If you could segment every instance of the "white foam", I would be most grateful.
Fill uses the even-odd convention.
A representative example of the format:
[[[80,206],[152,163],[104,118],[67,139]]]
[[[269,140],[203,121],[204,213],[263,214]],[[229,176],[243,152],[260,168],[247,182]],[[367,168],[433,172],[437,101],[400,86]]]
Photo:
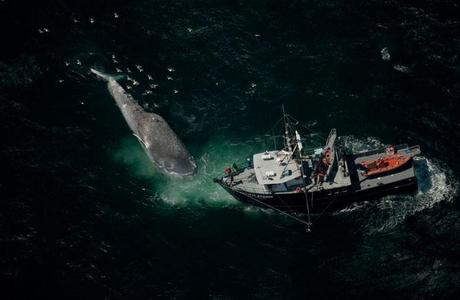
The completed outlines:
[[[246,152],[251,153],[253,151],[249,145],[243,145],[232,146],[228,141],[219,139],[210,141],[210,144],[204,145],[201,151],[194,157],[197,164],[197,174],[188,178],[178,178],[171,176],[166,176],[151,166],[138,144],[128,139],[115,153],[115,159],[130,166],[136,175],[148,178],[152,182],[156,197],[161,199],[165,205],[184,207],[196,206],[219,207],[238,204],[240,203],[217,184],[213,182],[213,178],[223,175],[223,168],[234,161],[240,161]],[[150,167],[145,171],[147,165]]]
[[[374,137],[370,137],[359,139],[353,136],[353,135],[350,135],[346,136],[340,136],[339,139],[343,144],[345,148],[350,149],[353,153],[357,153],[367,151],[378,148],[384,147],[385,145],[378,139]]]

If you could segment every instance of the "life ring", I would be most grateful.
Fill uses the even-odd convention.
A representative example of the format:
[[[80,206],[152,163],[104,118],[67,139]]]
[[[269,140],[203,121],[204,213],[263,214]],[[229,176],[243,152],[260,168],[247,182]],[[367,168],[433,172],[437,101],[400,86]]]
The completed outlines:
[[[330,148],[328,147],[325,152],[325,154],[326,164],[329,165],[331,164],[331,156],[332,152]]]
[[[303,190],[299,187],[296,187],[295,191],[297,192],[295,193],[299,193]]]

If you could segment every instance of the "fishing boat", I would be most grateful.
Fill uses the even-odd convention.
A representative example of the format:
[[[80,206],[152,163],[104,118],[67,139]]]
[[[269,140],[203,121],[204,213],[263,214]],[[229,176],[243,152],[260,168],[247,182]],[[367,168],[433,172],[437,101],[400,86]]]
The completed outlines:
[[[285,113],[283,107],[283,115],[281,119],[284,128],[282,148],[254,154],[245,167],[241,168],[234,164],[233,167],[226,167],[224,176],[213,179],[235,198],[245,203],[275,210],[286,213],[292,216],[296,212],[312,214],[321,214],[343,208],[355,202],[374,199],[384,195],[415,191],[417,187],[413,157],[422,153],[419,146],[409,146],[405,144],[388,146],[358,153],[354,153],[342,146],[336,145],[337,135],[336,129],[332,129],[323,146],[309,151],[303,147],[304,140],[295,126],[298,122],[293,118]]]

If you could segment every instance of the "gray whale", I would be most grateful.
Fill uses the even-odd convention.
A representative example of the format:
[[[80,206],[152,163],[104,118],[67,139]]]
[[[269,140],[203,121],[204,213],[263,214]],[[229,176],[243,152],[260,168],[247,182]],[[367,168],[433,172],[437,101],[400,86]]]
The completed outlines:
[[[159,115],[154,113],[146,112],[141,107],[118,83],[114,77],[104,74],[92,68],[91,72],[107,82],[107,86],[110,93],[114,99],[128,125],[136,138],[138,139],[150,159],[163,171],[167,173],[182,176],[193,175],[196,169],[196,163],[181,141],[165,120]]]

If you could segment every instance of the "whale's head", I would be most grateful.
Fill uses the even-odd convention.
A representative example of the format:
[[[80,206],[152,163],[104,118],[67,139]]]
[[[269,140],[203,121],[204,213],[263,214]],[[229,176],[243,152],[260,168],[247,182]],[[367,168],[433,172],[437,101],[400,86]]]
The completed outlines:
[[[181,176],[190,176],[195,174],[196,170],[196,164],[192,157],[191,156],[186,158],[182,157],[171,157],[167,160],[160,162],[160,167],[165,171],[170,174]]]

